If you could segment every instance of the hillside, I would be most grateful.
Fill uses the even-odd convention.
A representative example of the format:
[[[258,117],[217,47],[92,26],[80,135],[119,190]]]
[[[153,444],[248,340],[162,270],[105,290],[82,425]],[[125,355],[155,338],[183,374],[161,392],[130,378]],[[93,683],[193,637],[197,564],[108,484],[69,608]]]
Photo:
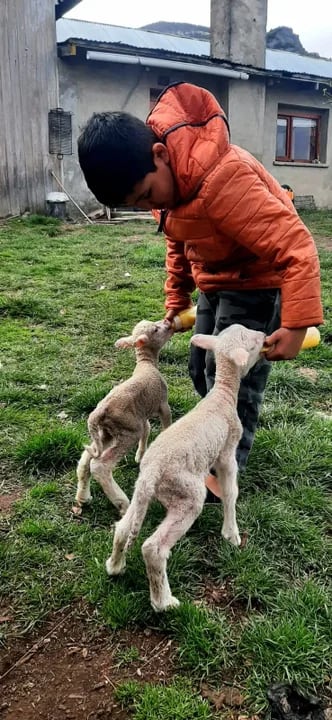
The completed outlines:
[[[267,32],[266,37],[266,48],[284,50],[300,54],[319,58],[321,56],[317,53],[309,53],[303,46],[297,34],[295,34],[291,28],[284,26],[280,26]],[[159,21],[144,26],[140,29],[158,32],[165,34],[176,35],[196,39],[209,41],[210,37],[210,27],[188,23],[176,22]]]

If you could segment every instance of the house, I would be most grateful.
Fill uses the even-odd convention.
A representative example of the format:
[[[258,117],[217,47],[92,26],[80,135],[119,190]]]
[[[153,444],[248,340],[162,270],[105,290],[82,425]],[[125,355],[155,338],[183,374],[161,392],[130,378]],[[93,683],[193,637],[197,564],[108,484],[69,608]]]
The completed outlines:
[[[161,91],[170,83],[183,80],[204,86],[214,93],[226,111],[230,123],[232,141],[246,148],[259,159],[278,180],[293,187],[297,198],[314,196],[317,207],[332,207],[332,127],[329,99],[324,93],[332,84],[332,61],[265,48],[267,0],[211,0],[211,42],[128,28],[68,19],[62,16],[79,0],[2,0],[2,20],[0,30],[0,92],[2,115],[0,127],[0,217],[19,214],[25,211],[45,212],[48,192],[59,189],[60,181],[85,211],[96,208],[96,202],[87,188],[77,161],[77,136],[92,112],[106,110],[126,110],[144,119]]]

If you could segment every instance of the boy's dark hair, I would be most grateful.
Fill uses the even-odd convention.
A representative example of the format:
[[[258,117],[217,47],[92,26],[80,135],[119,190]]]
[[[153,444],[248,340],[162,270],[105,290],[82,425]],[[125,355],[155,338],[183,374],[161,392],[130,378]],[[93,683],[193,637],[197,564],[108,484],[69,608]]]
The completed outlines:
[[[121,112],[94,113],[87,123],[78,139],[78,152],[79,162],[89,188],[101,204],[111,207],[124,203],[125,199],[132,191],[136,183],[142,180],[148,173],[156,170],[153,160],[152,147],[157,139],[149,126],[139,119],[127,113]]]

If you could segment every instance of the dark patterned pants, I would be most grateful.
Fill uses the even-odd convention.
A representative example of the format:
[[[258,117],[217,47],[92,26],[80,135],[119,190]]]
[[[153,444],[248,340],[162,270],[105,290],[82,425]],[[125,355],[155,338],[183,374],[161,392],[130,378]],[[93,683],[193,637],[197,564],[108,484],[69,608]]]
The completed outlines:
[[[277,288],[272,290],[238,291],[221,291],[214,293],[200,293],[197,305],[197,314],[195,328],[195,333],[211,334],[215,335],[232,324],[239,323],[250,329],[259,330],[269,335],[280,326],[280,292]],[[243,428],[243,434],[237,450],[237,459],[241,472],[245,469],[249,453],[253,444],[266,384],[271,368],[270,363],[263,357],[250,371],[241,382],[238,399],[238,412]],[[215,375],[215,366],[213,353],[191,345],[189,361],[189,372],[195,388],[203,398],[213,386]]]

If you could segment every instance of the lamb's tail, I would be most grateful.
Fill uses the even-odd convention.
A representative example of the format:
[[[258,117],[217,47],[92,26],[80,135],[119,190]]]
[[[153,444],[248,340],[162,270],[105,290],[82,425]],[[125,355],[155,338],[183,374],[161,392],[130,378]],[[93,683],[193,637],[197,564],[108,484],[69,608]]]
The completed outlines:
[[[106,450],[105,448],[105,442],[103,439],[103,426],[100,414],[93,413],[89,416],[88,423],[88,427],[92,442],[91,444],[85,446],[85,450],[89,453],[92,458],[97,458],[101,457],[104,461],[112,458],[113,451],[117,444],[116,439],[113,439],[110,443],[108,438]]]

